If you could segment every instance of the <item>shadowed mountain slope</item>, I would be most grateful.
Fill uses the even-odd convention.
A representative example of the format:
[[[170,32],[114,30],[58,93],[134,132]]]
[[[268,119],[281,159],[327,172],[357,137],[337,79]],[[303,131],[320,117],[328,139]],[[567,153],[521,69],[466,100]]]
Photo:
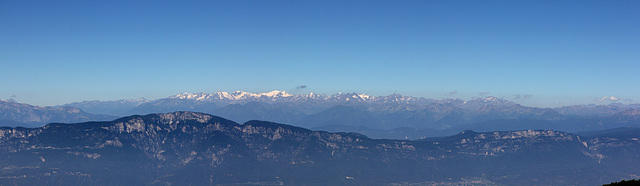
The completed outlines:
[[[0,184],[86,184],[94,185],[133,184],[165,185],[244,184],[330,185],[354,184],[363,185],[377,185],[397,183],[442,183],[463,184],[470,182],[488,184],[597,184],[632,178],[640,164],[640,134],[629,136],[584,137],[556,131],[536,130],[493,132],[479,132],[468,131],[449,137],[427,139],[418,141],[392,140],[375,140],[356,133],[333,133],[317,131],[264,121],[252,121],[242,124],[207,114],[192,112],[175,112],[162,114],[135,115],[108,122],[92,122],[73,124],[52,124],[39,128],[0,128]]]

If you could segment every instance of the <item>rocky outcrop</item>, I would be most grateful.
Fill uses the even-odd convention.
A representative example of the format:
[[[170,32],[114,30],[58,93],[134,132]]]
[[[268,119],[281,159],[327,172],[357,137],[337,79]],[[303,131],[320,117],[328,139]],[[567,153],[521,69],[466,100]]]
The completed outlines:
[[[361,185],[446,183],[453,184],[589,184],[604,183],[632,177],[640,161],[638,157],[640,146],[639,135],[589,137],[548,130],[533,130],[477,133],[472,131],[466,131],[454,136],[413,141],[401,140],[377,140],[355,133],[330,133],[263,121],[252,121],[242,124],[207,114],[192,112],[175,112],[171,113],[129,116],[108,122],[92,122],[73,124],[52,124],[39,128],[0,128],[0,184],[71,184],[112,185],[116,184],[139,185],[171,185],[243,184],[330,185],[355,184]]]

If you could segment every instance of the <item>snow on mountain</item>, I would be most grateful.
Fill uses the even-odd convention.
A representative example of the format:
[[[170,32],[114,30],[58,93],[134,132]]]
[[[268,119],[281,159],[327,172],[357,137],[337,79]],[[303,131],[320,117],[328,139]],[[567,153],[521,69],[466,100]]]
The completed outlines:
[[[492,96],[488,96],[490,97],[482,98],[478,98],[464,102],[464,104],[480,104],[487,105],[506,106],[515,105],[516,103],[509,101],[505,99],[499,98]]]
[[[275,90],[270,92],[264,93],[252,93],[241,91],[237,91],[232,93],[224,92],[217,92],[212,94],[206,93],[183,93],[179,94],[169,97],[169,99],[185,99],[201,101],[227,100],[234,100],[234,101],[247,99],[270,98],[283,98],[295,96],[283,91]]]
[[[289,94],[284,91],[281,91],[275,90],[267,93],[263,93],[257,94],[261,96],[274,97],[290,97],[294,95]]]
[[[253,93],[241,91],[236,91],[231,93],[227,92],[216,92],[211,94],[207,93],[184,93],[176,95],[169,97],[169,99],[185,99],[201,101],[227,100],[231,101],[246,100],[264,98],[270,99],[277,98],[284,98],[298,96],[300,95],[293,95],[283,91],[274,90],[270,92],[264,93]]]
[[[206,100],[212,96],[212,95],[205,93],[185,93],[187,92],[179,94],[169,97],[172,99],[190,99],[202,101],[202,100]]]
[[[367,94],[357,93],[344,93],[340,92],[329,96],[322,94],[317,94],[312,92],[308,94],[290,94],[285,91],[275,90],[264,93],[253,93],[241,91],[229,92],[201,93],[182,93],[163,99],[189,100],[206,102],[239,103],[241,104],[254,101],[271,103],[274,102],[283,102],[312,101],[321,101],[337,103],[345,102],[350,103],[369,103],[386,104],[391,103],[414,104],[418,104],[422,105],[439,102],[443,103],[452,101],[451,99],[441,100],[437,100],[420,97],[405,96],[398,94],[393,94],[386,96],[372,96]],[[516,103],[503,99],[491,96],[484,98],[479,98],[472,100],[466,101],[462,104],[473,105],[487,105],[506,106],[515,105]],[[454,102],[462,102],[458,99],[455,99]]]
[[[340,92],[331,96],[327,97],[327,100],[336,101],[359,102],[362,102],[369,101],[374,97],[365,94],[351,93],[344,93]]]

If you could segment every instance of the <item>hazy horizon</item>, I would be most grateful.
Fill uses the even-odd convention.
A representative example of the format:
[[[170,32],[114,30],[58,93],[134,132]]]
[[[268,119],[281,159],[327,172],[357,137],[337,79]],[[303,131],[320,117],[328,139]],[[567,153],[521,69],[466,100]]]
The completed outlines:
[[[503,97],[495,96],[489,93],[484,93],[466,98],[455,97],[456,93],[449,93],[443,97],[435,98],[415,96],[410,97],[414,97],[438,100],[455,99],[460,99],[466,101],[477,99],[482,99],[490,97],[494,97],[507,100],[524,106],[544,108],[555,108],[564,106],[585,105],[607,105],[616,103],[621,104],[639,104],[637,103],[629,103],[629,101],[621,101],[616,97],[603,97],[598,100],[594,98],[594,103],[580,104],[564,104],[555,106],[533,105],[527,105],[526,99],[531,99],[532,95],[514,95],[510,97]],[[60,106],[73,103],[80,103],[86,101],[121,101],[123,100],[130,101],[143,99],[151,101],[168,98],[182,94],[198,94],[202,93],[209,94],[213,94],[220,92],[232,93],[237,91],[217,91],[215,92],[185,92],[177,94],[169,95],[163,97],[153,98],[142,97],[138,98],[127,98],[107,100],[84,100],[52,105],[38,105],[30,104],[31,105],[43,107],[54,106]],[[375,95],[359,92],[337,92],[329,94],[319,93],[311,91],[307,91],[302,88],[298,87],[290,91],[282,90],[274,90],[272,92],[281,91],[291,95],[303,95],[316,94],[328,96],[331,96],[343,93],[348,94],[350,93],[363,94],[375,97],[379,97],[390,96],[398,93],[394,93],[386,95]],[[11,98],[9,99],[0,99],[0,101],[13,101],[19,103],[29,104],[29,103],[21,102]],[[240,91],[243,92],[258,94],[263,94],[269,92],[254,92]],[[402,95],[406,97],[411,95]]]

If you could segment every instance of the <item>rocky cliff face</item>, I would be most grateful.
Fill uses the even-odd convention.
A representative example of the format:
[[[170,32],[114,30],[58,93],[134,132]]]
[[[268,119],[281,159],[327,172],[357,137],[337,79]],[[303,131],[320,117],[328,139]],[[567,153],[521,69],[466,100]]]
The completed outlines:
[[[449,137],[416,141],[390,140],[375,140],[356,133],[329,133],[262,121],[252,121],[240,124],[215,116],[192,112],[176,112],[172,113],[129,116],[108,122],[93,122],[74,124],[50,124],[41,128],[0,128],[0,184],[85,184],[100,185],[126,184],[177,185],[198,184],[285,184],[289,185],[310,184],[326,185],[347,184],[403,184],[415,183],[540,184],[591,184],[606,183],[624,178],[631,178],[637,173],[640,135],[582,137],[562,132],[529,130],[521,131],[479,133],[468,131]]]

